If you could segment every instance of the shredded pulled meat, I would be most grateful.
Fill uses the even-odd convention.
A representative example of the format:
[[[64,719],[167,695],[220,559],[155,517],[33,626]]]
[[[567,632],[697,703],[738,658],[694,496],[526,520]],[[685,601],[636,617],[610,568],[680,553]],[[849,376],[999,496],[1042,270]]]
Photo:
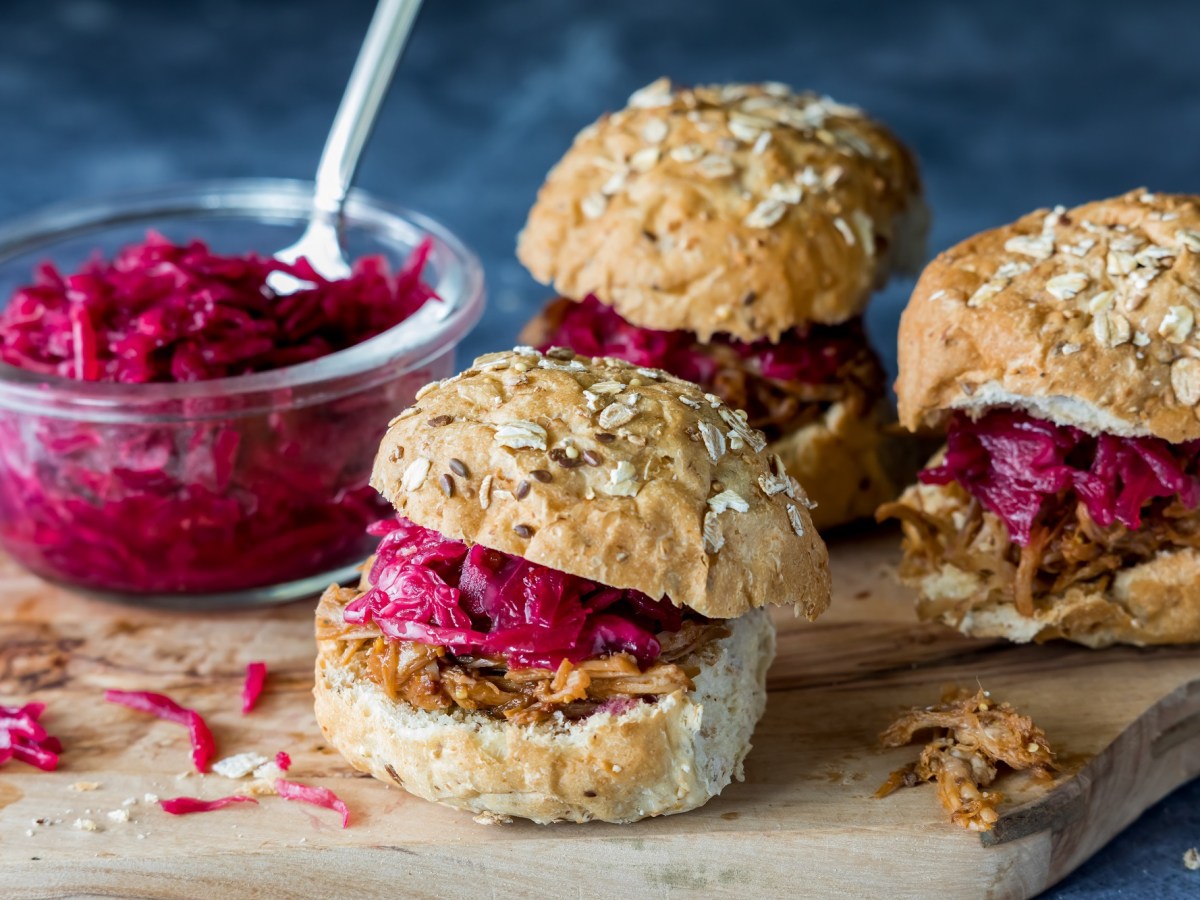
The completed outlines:
[[[1119,523],[1104,528],[1094,521],[1081,501],[1049,504],[1031,530],[1029,543],[1023,547],[1011,541],[1002,522],[956,484],[926,486],[878,509],[877,519],[897,518],[902,524],[905,556],[899,573],[906,578],[919,578],[939,571],[948,564],[984,579],[987,594],[1010,599],[1024,616],[1033,616],[1039,605],[1079,584],[1105,591],[1116,573],[1149,560],[1166,550],[1200,547],[1200,510],[1189,509],[1176,499],[1157,499],[1147,504],[1141,511],[1141,527],[1134,531]],[[938,503],[925,502],[936,495]]]
[[[1028,770],[1042,778],[1051,778],[1056,768],[1055,757],[1042,730],[1007,703],[994,703],[983,689],[972,695],[963,689],[951,689],[938,706],[910,709],[879,736],[885,749],[910,745],[921,732],[933,732],[918,761],[892,773],[874,796],[884,798],[896,790],[926,782],[936,783],[940,801],[954,824],[975,831],[990,831],[999,819],[997,808],[1004,795],[988,789],[996,780],[1002,766],[1015,771]]]
[[[836,326],[815,326],[786,333],[778,344],[763,341],[747,344],[719,334],[704,344],[689,332],[641,329],[620,318],[616,312],[590,296],[578,302],[563,298],[552,301],[522,335],[545,350],[557,343],[589,356],[614,356],[639,365],[660,368],[695,382],[733,408],[747,411],[749,424],[773,441],[820,418],[834,403],[845,403],[851,416],[865,416],[886,393],[886,376],[880,360],[868,343],[859,319]]]
[[[625,704],[694,688],[692,678],[699,672],[695,656],[708,644],[730,633],[721,622],[686,617],[679,631],[659,634],[661,649],[658,659],[643,671],[631,654],[618,653],[573,664],[564,658],[557,668],[509,668],[501,656],[455,655],[443,647],[412,641],[386,640],[376,626],[346,624],[341,611],[360,592],[347,588],[332,588],[321,598],[317,618],[317,640],[335,640],[337,663],[378,684],[388,696],[427,711],[444,710],[456,707],[481,712],[519,724],[542,722],[560,712],[567,719],[583,718],[601,709],[622,710]]]

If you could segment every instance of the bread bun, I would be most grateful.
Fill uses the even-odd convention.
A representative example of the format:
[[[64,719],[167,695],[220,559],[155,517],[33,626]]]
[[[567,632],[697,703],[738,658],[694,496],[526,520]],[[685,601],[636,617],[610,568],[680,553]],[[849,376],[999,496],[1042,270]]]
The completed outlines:
[[[821,531],[871,516],[880,505],[894,499],[916,475],[926,450],[923,443],[899,431],[889,402],[882,398],[865,414],[843,402],[833,403],[820,418],[793,431],[768,446],[768,451],[779,455],[787,471],[802,484],[806,485],[810,500],[817,505],[811,511],[814,526]]]
[[[851,107],[772,83],[679,88],[662,79],[632,95],[628,107],[584,129],[544,183],[518,242],[518,255],[536,279],[573,298],[594,294],[631,323],[650,329],[692,331],[705,340],[718,331],[742,340],[777,339],[784,331],[807,322],[838,323],[860,314],[870,294],[896,268],[913,268],[922,262],[927,219],[913,155],[885,128]]]
[[[711,617],[730,618],[768,604],[793,605],[811,619],[828,606],[830,590],[826,548],[814,529],[803,490],[764,454],[765,440],[718,399],[673,376],[610,359],[586,360],[560,349],[547,356],[527,348],[480,357],[466,372],[421,390],[415,405],[393,420],[376,459],[371,483],[409,520],[457,540],[479,544],[613,587],[635,589]]]
[[[1200,291],[1200,197],[1134,192],[1067,210],[1036,211],[1013,224],[976,235],[939,255],[921,276],[900,323],[898,396],[901,422],[908,428],[941,424],[951,409],[977,411],[996,406],[1014,406],[1056,423],[1125,436],[1154,435],[1176,443],[1200,438],[1200,344],[1195,324]]]
[[[766,612],[759,610],[729,622],[729,635],[700,648],[693,662],[699,667],[693,691],[679,691],[619,713],[597,712],[585,718],[519,726],[459,708],[446,712],[427,712],[388,697],[375,682],[354,677],[339,659],[335,640],[320,641],[314,692],[316,716],[326,738],[354,767],[426,799],[489,816],[519,816],[540,823],[596,820],[619,823],[691,810],[708,801],[741,774],[752,731],[765,706],[765,674],[774,654],[775,634]]]
[[[1040,598],[1032,617],[1019,613],[1010,592],[994,585],[986,571],[970,572],[941,560],[933,569],[910,572],[904,580],[919,591],[918,611],[922,618],[942,621],[967,635],[984,638],[1002,638],[1020,643],[1062,638],[1094,648],[1120,644],[1146,645],[1200,642],[1200,550],[1182,549],[1160,552],[1146,561],[1119,570],[1107,585],[1102,579],[1074,585],[1066,590]],[[906,490],[899,503],[949,516],[964,512],[970,502],[957,486],[915,485]],[[1008,544],[1007,530],[991,512],[984,512],[984,528],[973,540],[983,546],[986,542]]]

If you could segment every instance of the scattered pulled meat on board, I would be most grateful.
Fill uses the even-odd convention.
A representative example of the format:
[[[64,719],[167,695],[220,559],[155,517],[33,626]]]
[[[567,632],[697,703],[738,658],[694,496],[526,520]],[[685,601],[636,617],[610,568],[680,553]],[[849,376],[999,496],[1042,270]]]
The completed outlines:
[[[698,668],[688,664],[687,658],[730,632],[721,622],[685,618],[679,631],[660,633],[661,652],[657,660],[643,671],[631,655],[620,653],[573,664],[564,659],[556,670],[536,668],[508,668],[502,658],[451,654],[443,647],[414,642],[386,640],[375,625],[345,624],[341,613],[345,605],[360,595],[356,589],[344,588],[325,592],[317,611],[317,640],[336,640],[340,665],[354,665],[362,676],[378,684],[393,699],[400,698],[420,709],[432,711],[456,707],[483,712],[521,725],[542,722],[558,713],[569,719],[584,717],[601,708],[691,689]]]
[[[1081,502],[1062,503],[1047,508],[1033,529],[1027,547],[1011,542],[1002,522],[956,484],[936,487],[946,500],[935,511],[911,496],[880,507],[876,519],[897,518],[901,523],[905,539],[901,576],[918,577],[935,572],[948,563],[964,571],[986,577],[988,590],[1011,596],[1020,613],[1032,617],[1039,603],[1049,596],[1060,596],[1073,586],[1090,582],[1105,587],[1116,573],[1176,549],[1200,547],[1200,510],[1189,509],[1177,500],[1157,499],[1143,509],[1141,527],[1134,531],[1116,522],[1107,528],[1097,525]]]
[[[1000,763],[1013,771],[1029,770],[1041,778],[1050,778],[1056,768],[1055,755],[1048,745],[1044,732],[1028,717],[1020,715],[1009,703],[994,703],[982,688],[975,695],[958,688],[947,691],[940,706],[910,709],[880,735],[880,743],[887,749],[911,744],[919,732],[933,731],[918,761],[892,773],[874,796],[882,799],[901,787],[911,787],[924,782],[936,782],[939,798],[955,824],[973,831],[990,831],[999,817],[996,806],[1004,799],[999,792],[987,790],[997,778]]]

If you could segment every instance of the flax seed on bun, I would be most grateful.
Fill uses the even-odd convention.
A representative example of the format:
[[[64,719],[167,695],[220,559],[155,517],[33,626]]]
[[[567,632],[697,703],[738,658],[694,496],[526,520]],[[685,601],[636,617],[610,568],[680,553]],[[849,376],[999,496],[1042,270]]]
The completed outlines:
[[[536,719],[511,719],[502,704],[431,703],[443,663],[498,671],[507,692],[531,678],[571,674],[569,663],[543,675],[496,658],[462,660],[443,647],[409,644],[418,666],[403,677],[423,679],[411,695],[370,670],[382,657],[361,658],[363,645],[384,647],[386,639],[343,613],[362,591],[332,586],[317,609],[316,717],[324,733],[351,765],[427,799],[495,818],[519,816],[538,822],[600,820],[619,823],[694,809],[740,777],[755,723],[765,707],[765,674],[774,654],[774,631],[764,605],[789,605],[811,618],[828,606],[830,589],[826,549],[813,528],[804,492],[739,415],[686,381],[614,360],[577,359],[570,351],[517,350],[480,357],[467,372],[422,389],[412,407],[393,420],[378,453],[372,483],[411,522],[455,540],[491,548],[604,585],[635,590],[685,606],[696,631],[668,668],[677,669],[685,685],[639,692],[617,687],[581,715],[568,716],[563,706]],[[658,661],[628,678],[653,678]],[[619,659],[578,660],[583,676],[590,661],[605,666]]]
[[[860,314],[869,296],[896,269],[909,269],[921,263],[927,218],[912,154],[884,127],[851,107],[775,83],[676,88],[663,79],[633,94],[628,107],[585,128],[546,179],[519,240],[517,255],[535,277],[573,299],[594,294],[628,321],[644,328],[690,330],[705,340],[719,332],[746,341],[779,338],[784,331],[807,322],[838,323]]]
[[[1034,212],[1011,225],[981,233],[940,254],[922,274],[900,322],[898,392],[901,422],[908,428],[941,424],[952,410],[978,411],[995,406],[1014,406],[1058,423],[1125,436],[1154,435],[1175,443],[1200,438],[1200,336],[1195,325],[1200,296],[1200,197],[1151,193],[1139,190],[1072,209]]]
[[[806,493],[764,450],[765,440],[717,398],[674,376],[610,359],[589,361],[560,350],[549,356],[521,349],[481,357],[463,374],[426,388],[413,406],[394,420],[377,454],[372,484],[407,519],[458,540],[480,544],[616,588],[631,588],[714,617],[731,618],[768,604],[792,605],[812,619],[829,603],[827,553],[812,524]]]

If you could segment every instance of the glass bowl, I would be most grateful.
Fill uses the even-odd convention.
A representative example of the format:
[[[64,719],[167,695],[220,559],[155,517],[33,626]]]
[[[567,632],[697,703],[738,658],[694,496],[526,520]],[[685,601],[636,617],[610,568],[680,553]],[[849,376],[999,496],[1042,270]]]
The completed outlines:
[[[392,329],[351,348],[303,364],[251,375],[180,384],[122,384],[83,382],[37,374],[0,363],[0,547],[32,571],[50,580],[126,601],[194,609],[289,601],[351,577],[374,543],[363,529],[389,510],[367,484],[375,451],[389,421],[425,383],[453,373],[455,347],[482,314],[484,281],[478,259],[440,223],[354,192],[346,205],[345,244],[350,258],[382,253],[395,269],[428,236],[434,244],[423,277],[441,296]],[[272,252],[294,242],[308,216],[311,184],[280,180],[240,180],[201,183],[54,207],[0,228],[0,303],[31,280],[36,264],[49,258],[62,270],[75,270],[93,253],[109,258],[122,246],[142,241],[151,228],[175,242],[199,237],[219,253]]]

